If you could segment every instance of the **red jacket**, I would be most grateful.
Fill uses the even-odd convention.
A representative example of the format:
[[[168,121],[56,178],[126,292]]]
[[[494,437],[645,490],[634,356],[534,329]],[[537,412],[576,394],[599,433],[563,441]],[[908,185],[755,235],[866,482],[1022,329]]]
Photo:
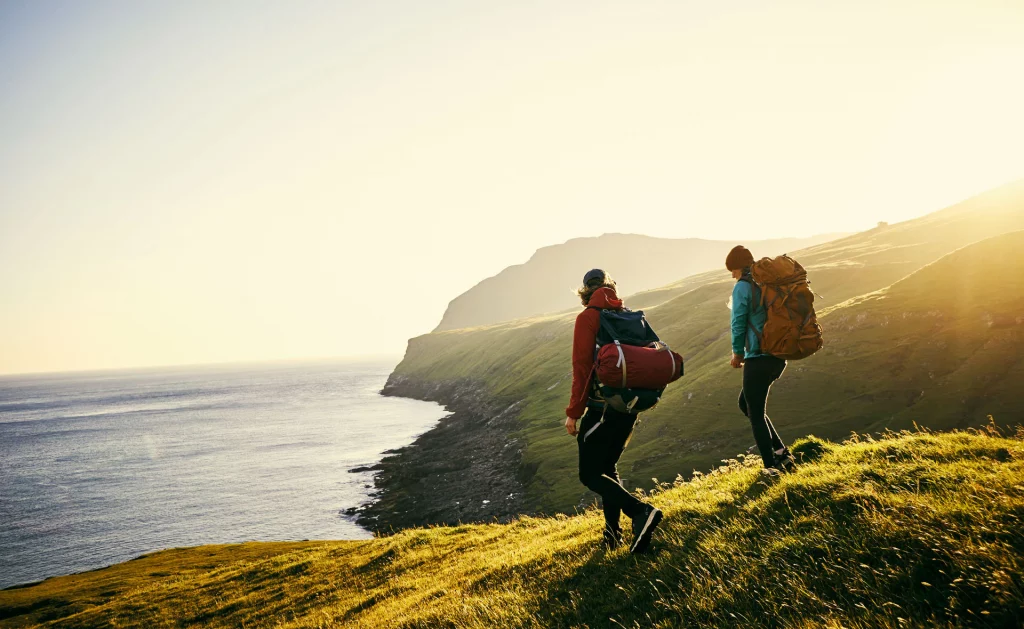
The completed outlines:
[[[573,379],[570,403],[565,412],[568,418],[579,419],[584,413],[590,392],[590,382],[594,365],[594,356],[598,331],[600,326],[600,313],[592,308],[588,307],[578,315],[575,323],[572,356],[572,367]],[[624,305],[611,287],[602,287],[593,293],[589,301],[589,306],[606,309],[621,309]]]

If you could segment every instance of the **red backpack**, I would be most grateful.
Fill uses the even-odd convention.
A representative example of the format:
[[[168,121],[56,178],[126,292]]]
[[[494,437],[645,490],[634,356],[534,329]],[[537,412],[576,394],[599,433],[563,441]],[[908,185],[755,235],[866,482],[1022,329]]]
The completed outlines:
[[[596,388],[601,397],[611,406],[621,412],[639,412],[653,407],[658,401],[665,386],[681,377],[684,373],[683,358],[667,346],[650,327],[642,311],[617,310],[594,308],[600,311],[600,325],[595,353]]]

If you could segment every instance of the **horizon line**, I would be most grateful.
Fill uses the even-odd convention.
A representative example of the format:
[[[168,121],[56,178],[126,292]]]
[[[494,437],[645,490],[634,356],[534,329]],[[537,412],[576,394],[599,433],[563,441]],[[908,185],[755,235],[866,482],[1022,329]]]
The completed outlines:
[[[201,368],[213,368],[252,365],[263,365],[279,363],[354,362],[363,362],[391,360],[400,361],[405,352],[383,353],[337,356],[309,356],[289,358],[246,359],[187,363],[168,363],[115,367],[108,367],[48,370],[24,372],[0,372],[0,379],[19,377],[75,375],[170,369]]]

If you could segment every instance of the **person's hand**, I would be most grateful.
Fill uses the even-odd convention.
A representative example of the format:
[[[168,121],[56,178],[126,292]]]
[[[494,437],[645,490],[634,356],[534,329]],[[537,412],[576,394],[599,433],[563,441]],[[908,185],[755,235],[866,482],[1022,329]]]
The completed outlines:
[[[733,353],[730,363],[731,367],[736,368],[741,368],[743,364],[743,357],[739,354]]]
[[[578,434],[577,425],[577,420],[567,416],[565,423],[565,427],[568,435],[572,436],[576,436]]]

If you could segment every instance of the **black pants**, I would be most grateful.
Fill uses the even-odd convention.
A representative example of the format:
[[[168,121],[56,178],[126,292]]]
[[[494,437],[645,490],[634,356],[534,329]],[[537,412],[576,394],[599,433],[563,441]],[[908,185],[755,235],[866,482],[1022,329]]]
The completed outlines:
[[[618,412],[609,408],[604,411],[604,422],[600,423],[602,410],[589,407],[581,419],[577,440],[579,448],[579,478],[584,485],[601,496],[606,525],[614,529],[619,529],[620,512],[632,518],[643,513],[645,505],[622,486],[617,472],[616,465],[632,432],[637,416]]]
[[[757,446],[766,468],[775,465],[775,451],[782,450],[786,447],[766,414],[766,403],[771,385],[781,376],[786,367],[786,361],[772,356],[763,356],[745,359],[742,378],[743,387],[738,400],[740,410],[749,418]]]

